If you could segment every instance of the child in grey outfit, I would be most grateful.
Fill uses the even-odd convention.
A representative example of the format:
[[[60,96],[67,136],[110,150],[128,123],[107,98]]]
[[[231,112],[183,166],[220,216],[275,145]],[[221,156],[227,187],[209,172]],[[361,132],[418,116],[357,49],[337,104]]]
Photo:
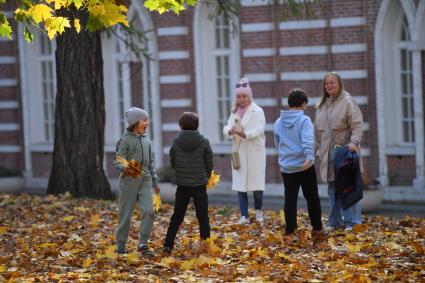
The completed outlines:
[[[149,125],[149,117],[147,112],[137,107],[131,107],[126,113],[126,119],[128,126],[126,131],[118,143],[116,154],[114,160],[114,167],[122,172],[119,179],[119,214],[118,225],[116,230],[117,252],[122,254],[127,252],[125,249],[130,227],[130,222],[136,201],[141,209],[142,216],[140,226],[138,251],[145,255],[151,255],[153,254],[148,248],[147,244],[152,231],[154,218],[152,188],[158,193],[160,190],[156,182],[157,176],[153,164],[153,159],[150,142],[146,134],[146,130]],[[134,160],[141,165],[141,173],[138,175],[138,170],[130,166],[126,166],[126,161],[131,162],[129,161]]]

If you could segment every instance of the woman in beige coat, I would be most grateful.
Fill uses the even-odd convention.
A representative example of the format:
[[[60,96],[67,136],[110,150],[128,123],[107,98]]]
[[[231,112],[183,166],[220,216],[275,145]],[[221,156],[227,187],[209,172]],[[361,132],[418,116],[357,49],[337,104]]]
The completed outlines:
[[[255,104],[252,97],[252,91],[247,78],[242,78],[236,85],[236,102],[232,110],[226,126],[223,129],[224,135],[232,138],[233,144],[233,151],[239,152],[240,168],[236,169],[232,167],[232,190],[237,191],[241,215],[238,224],[245,224],[249,223],[248,210],[248,197],[247,192],[253,192],[254,196],[255,216],[257,221],[263,221],[262,208],[263,191],[265,190],[265,170],[266,166],[265,129],[265,116],[262,108]]]
[[[350,151],[356,151],[360,152],[360,144],[363,133],[362,127],[363,121],[362,114],[357,104],[349,93],[344,90],[341,78],[336,72],[330,72],[324,76],[322,88],[322,95],[316,108],[315,135],[316,142],[315,147],[317,156],[320,160],[320,174],[322,181],[328,182],[329,208],[329,217],[327,227],[328,230],[340,228],[344,224],[346,230],[352,230],[353,226],[361,223],[361,211],[359,202],[346,210],[342,210],[340,200],[335,199],[335,187],[332,157],[333,150],[336,145],[343,145],[348,147]]]

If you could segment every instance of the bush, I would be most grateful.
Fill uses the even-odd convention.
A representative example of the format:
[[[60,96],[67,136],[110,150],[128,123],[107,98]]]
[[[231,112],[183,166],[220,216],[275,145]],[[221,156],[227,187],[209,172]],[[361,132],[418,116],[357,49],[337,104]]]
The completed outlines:
[[[13,169],[2,166],[0,166],[0,177],[19,177],[23,176],[23,175],[21,171],[17,169]]]
[[[175,183],[175,178],[174,171],[171,167],[170,165],[160,167],[157,171],[157,173],[159,180],[159,182],[168,182]]]

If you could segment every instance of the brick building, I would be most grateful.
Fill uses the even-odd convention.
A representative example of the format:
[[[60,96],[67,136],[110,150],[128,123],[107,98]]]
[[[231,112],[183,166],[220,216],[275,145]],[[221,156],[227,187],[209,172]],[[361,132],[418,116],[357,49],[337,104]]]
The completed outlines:
[[[314,120],[314,105],[320,96],[322,79],[326,72],[333,70],[342,75],[345,89],[355,97],[364,115],[365,133],[362,144],[367,172],[371,178],[379,178],[383,184],[424,187],[425,0],[332,0],[315,7],[315,18],[281,18],[282,6],[271,4],[266,0],[240,0],[239,18],[231,23],[220,17],[208,20],[209,7],[203,4],[188,9],[179,15],[148,13],[140,1],[132,0],[129,9],[129,16],[141,29],[148,30],[146,48],[155,60],[144,61],[142,68],[123,43],[104,34],[103,47],[106,103],[105,166],[111,180],[117,176],[111,164],[116,142],[124,129],[123,113],[133,104],[148,110],[152,118],[150,133],[157,166],[168,164],[168,148],[179,129],[177,121],[182,111],[197,111],[201,118],[201,132],[211,140],[215,154],[215,168],[230,180],[230,142],[222,137],[221,130],[228,117],[233,98],[234,84],[242,76],[249,77],[256,103],[263,107],[267,120],[266,130],[267,146],[267,179],[269,183],[281,182],[272,135],[272,125],[286,103],[286,95],[292,87],[302,87],[311,97],[307,112]],[[55,43],[40,34],[30,46],[17,31],[11,41],[0,38],[0,157],[2,165],[24,169],[29,186],[46,185],[50,170],[53,145],[55,81]],[[233,23],[240,32],[233,33]],[[9,17],[13,16],[12,11],[6,11]]]

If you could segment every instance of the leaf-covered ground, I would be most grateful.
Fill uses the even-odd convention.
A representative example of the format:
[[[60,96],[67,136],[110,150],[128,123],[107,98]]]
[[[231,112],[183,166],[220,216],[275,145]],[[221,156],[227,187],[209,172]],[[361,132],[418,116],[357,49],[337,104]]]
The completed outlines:
[[[197,222],[191,206],[176,240],[176,247],[171,256],[162,255],[161,250],[172,209],[171,205],[163,205],[163,209],[157,214],[150,246],[158,254],[151,258],[140,257],[136,250],[140,215],[138,211],[133,218],[128,247],[129,255],[116,255],[114,243],[114,230],[117,220],[117,202],[98,201],[83,199],[73,199],[68,196],[57,197],[51,196],[42,197],[25,195],[17,196],[0,195],[0,282],[145,282],[223,282],[227,281],[276,282],[357,282],[386,281],[425,282],[425,220],[418,218],[391,219],[381,216],[364,218],[364,224],[356,226],[353,232],[334,232],[323,241],[315,244],[311,241],[309,221],[305,213],[300,213],[298,234],[290,237],[283,235],[283,212],[265,211],[265,222],[262,226],[252,220],[250,225],[244,226],[234,225],[239,216],[237,210],[220,207],[209,208],[213,239],[202,244],[199,239]]]

